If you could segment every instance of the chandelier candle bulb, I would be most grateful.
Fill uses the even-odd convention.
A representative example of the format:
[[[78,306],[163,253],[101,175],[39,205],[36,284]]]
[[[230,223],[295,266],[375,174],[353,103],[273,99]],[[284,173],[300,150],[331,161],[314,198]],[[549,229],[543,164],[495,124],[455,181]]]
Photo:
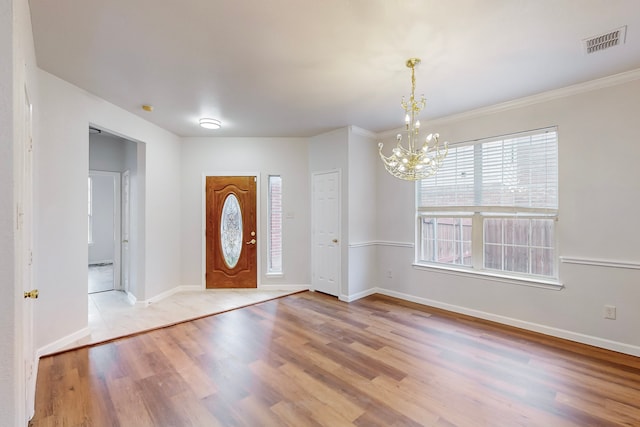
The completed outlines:
[[[392,151],[392,155],[387,157],[383,153],[383,143],[379,143],[379,154],[387,171],[392,175],[403,180],[415,181],[427,178],[437,172],[446,156],[448,151],[448,144],[444,142],[444,149],[441,149],[438,141],[439,135],[436,133],[427,135],[424,145],[420,143],[419,135],[421,124],[417,116],[427,103],[423,95],[418,102],[415,97],[415,66],[421,62],[419,58],[410,58],[406,63],[407,68],[411,68],[411,94],[408,101],[402,98],[401,105],[405,112],[405,130],[407,139],[406,144],[402,144],[402,134],[396,134],[397,145]],[[429,145],[432,140],[433,144]]]

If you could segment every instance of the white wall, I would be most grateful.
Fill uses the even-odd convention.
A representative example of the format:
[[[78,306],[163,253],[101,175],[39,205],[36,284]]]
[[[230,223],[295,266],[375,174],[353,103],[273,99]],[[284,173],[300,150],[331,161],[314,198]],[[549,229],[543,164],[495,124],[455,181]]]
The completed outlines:
[[[436,130],[451,143],[557,125],[559,134],[559,219],[557,227],[559,256],[578,259],[591,265],[560,263],[560,279],[565,287],[559,291],[512,284],[486,278],[480,278],[435,271],[425,271],[412,267],[414,228],[414,186],[389,176],[380,164],[378,171],[378,239],[394,243],[379,245],[379,286],[395,295],[588,343],[640,355],[640,311],[638,307],[640,300],[640,229],[637,224],[640,217],[640,169],[636,166],[640,155],[640,122],[636,119],[640,106],[640,79],[613,86],[577,93],[557,98],[551,97],[531,104],[498,109],[482,114],[462,116],[427,124],[429,131]],[[605,303],[617,306],[618,320],[604,320],[602,314]],[[632,268],[593,265],[599,260],[628,263]],[[393,270],[393,279],[384,277],[387,270]],[[640,72],[635,72],[630,79],[640,78]],[[620,76],[605,82],[625,80]]]
[[[126,157],[127,153],[126,149],[126,145],[135,143],[103,133],[98,134],[89,134],[89,169],[92,170],[116,172],[123,172],[126,168]]]
[[[145,217],[146,213],[145,208],[145,184],[146,144],[129,141],[125,144],[125,170],[129,170],[130,174],[130,198],[129,215],[130,219],[129,248],[129,287],[128,291],[133,295],[143,295],[145,280]]]
[[[310,138],[309,151],[309,181],[313,172],[323,172],[335,170],[341,170],[341,239],[341,281],[340,298],[348,299],[349,291],[348,287],[349,279],[349,252],[348,248],[349,224],[349,195],[348,156],[349,128],[345,127]],[[312,194],[307,195],[307,203],[311,206]]]
[[[348,271],[347,287],[345,294],[351,299],[375,288],[377,281],[376,257],[377,253],[375,242],[377,233],[377,211],[376,172],[379,159],[375,134],[355,127],[350,127],[348,139]]]
[[[38,71],[41,100],[40,129],[46,136],[36,150],[36,280],[41,292],[35,326],[37,347],[44,348],[83,330],[87,325],[87,239],[86,222],[88,154],[89,145],[88,128],[89,124],[134,141],[144,143],[144,150],[138,149],[138,165],[145,194],[139,210],[145,227],[139,233],[144,244],[137,250],[140,257],[137,264],[144,274],[137,273],[142,285],[135,292],[138,299],[149,298],[178,286],[180,282],[180,160],[180,146],[178,137],[142,119],[88,93],[44,71]]]
[[[88,259],[89,265],[103,262],[114,261],[114,226],[115,226],[113,217],[114,207],[113,177],[98,174],[93,177],[93,242],[88,246],[89,255]],[[95,134],[89,133],[89,171],[123,172],[126,168],[126,144],[136,144],[107,134]]]
[[[90,174],[92,181],[92,242],[88,248],[88,261],[89,265],[99,263],[111,263],[115,262],[115,258],[114,254],[115,244],[114,238],[115,230],[114,213],[115,209],[114,190],[115,181],[113,176],[97,174]]]
[[[309,286],[310,280],[309,187],[308,156],[308,141],[303,138],[183,138],[181,154],[182,185],[181,189],[182,203],[182,285],[203,286],[203,195],[203,175],[238,173],[258,173],[260,177],[260,204],[258,240],[260,254],[260,276],[258,280],[260,285],[298,285]],[[280,277],[268,277],[266,265],[267,195],[267,175],[281,175],[283,190],[283,265],[284,275]]]

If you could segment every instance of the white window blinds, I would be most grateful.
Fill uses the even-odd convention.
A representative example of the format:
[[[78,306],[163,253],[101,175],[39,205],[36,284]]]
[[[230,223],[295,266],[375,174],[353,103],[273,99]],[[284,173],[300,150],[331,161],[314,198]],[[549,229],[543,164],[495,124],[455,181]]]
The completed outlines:
[[[441,207],[503,207],[531,209],[558,209],[558,177],[557,132],[555,128],[548,128],[529,132],[481,140],[450,147],[448,155],[437,174],[418,183],[418,208]]]

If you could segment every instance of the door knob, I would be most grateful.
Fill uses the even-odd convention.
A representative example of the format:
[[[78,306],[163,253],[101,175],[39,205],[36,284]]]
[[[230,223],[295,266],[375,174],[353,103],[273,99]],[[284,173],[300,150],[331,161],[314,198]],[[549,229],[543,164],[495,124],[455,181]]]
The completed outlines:
[[[255,245],[256,243],[256,239],[252,239],[249,241],[245,243],[247,244],[251,244]]]
[[[37,299],[39,295],[39,292],[36,288],[35,290],[27,291],[24,292],[24,298],[26,299],[28,298]]]
[[[338,239],[336,238],[335,238],[331,241],[334,243],[338,243]]]

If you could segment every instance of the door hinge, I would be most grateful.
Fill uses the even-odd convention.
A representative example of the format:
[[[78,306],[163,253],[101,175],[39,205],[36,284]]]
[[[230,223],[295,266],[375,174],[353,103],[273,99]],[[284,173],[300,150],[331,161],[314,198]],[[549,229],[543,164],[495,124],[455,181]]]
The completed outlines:
[[[29,251],[29,259],[28,264],[30,267],[33,263],[33,252],[31,251]]]

